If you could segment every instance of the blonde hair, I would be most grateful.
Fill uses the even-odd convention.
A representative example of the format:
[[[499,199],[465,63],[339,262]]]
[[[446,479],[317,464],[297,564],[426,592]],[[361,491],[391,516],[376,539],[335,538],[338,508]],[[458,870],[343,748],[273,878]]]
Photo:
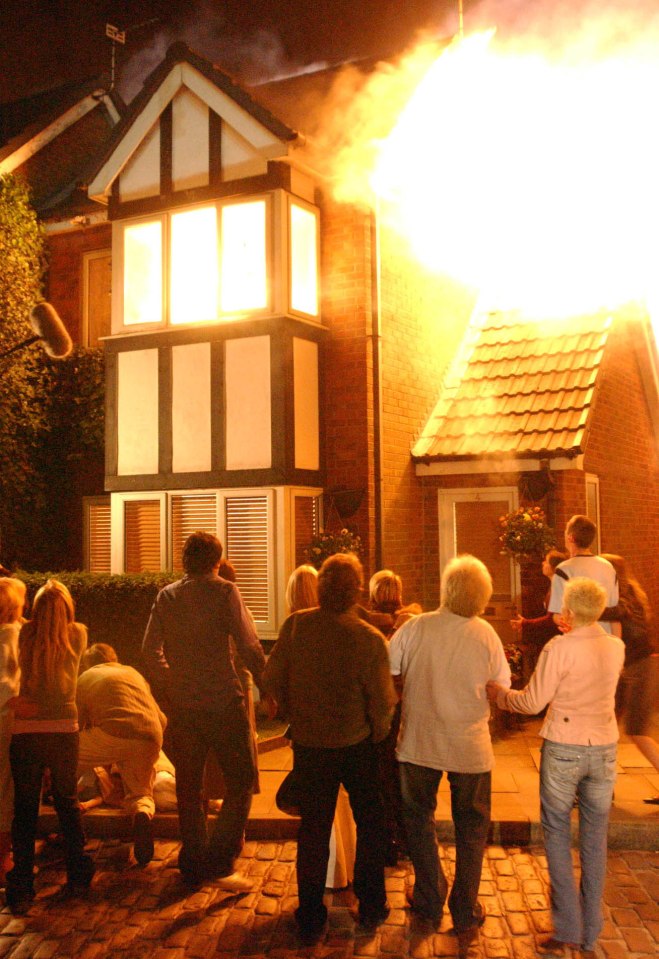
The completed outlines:
[[[318,573],[312,565],[300,565],[290,574],[286,590],[286,602],[290,613],[318,606],[318,592],[317,583]]]
[[[441,578],[441,606],[458,616],[469,618],[482,614],[491,597],[493,589],[491,576],[485,564],[472,555],[466,554],[451,560],[447,565]]]
[[[0,625],[13,623],[19,620],[22,614],[25,602],[26,588],[24,583],[20,580],[10,577],[0,578]]]
[[[394,612],[402,607],[402,579],[391,570],[385,569],[377,572],[372,576],[369,582],[369,594],[371,605],[378,610],[388,612]]]
[[[598,620],[606,606],[607,595],[603,586],[591,579],[584,577],[576,577],[569,580],[565,586],[563,597],[563,608],[572,613],[573,623],[577,627],[591,624]]]
[[[73,600],[67,588],[60,582],[50,578],[38,591],[34,599],[31,620],[23,625],[20,636],[20,662],[22,673],[22,691],[29,693],[40,689],[59,686],[59,669],[62,662],[74,653],[71,643],[71,635],[75,613]]]

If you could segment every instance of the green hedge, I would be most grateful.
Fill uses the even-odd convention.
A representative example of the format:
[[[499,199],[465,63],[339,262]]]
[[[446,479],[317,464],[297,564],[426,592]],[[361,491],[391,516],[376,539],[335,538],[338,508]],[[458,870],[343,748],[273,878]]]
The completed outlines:
[[[103,642],[114,646],[121,662],[139,667],[142,641],[152,605],[158,592],[162,587],[179,577],[171,573],[147,573],[136,575],[113,575],[78,572],[44,573],[29,573],[20,571],[14,574],[26,584],[30,605],[35,592],[50,578],[57,579],[69,589],[76,605],[76,619],[88,626],[90,643]]]

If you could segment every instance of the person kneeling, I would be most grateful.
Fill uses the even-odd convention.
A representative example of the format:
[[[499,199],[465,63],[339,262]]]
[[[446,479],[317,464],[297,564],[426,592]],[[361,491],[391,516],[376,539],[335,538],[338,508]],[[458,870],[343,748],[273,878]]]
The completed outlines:
[[[76,695],[80,725],[79,775],[87,769],[114,764],[119,770],[125,789],[124,806],[133,819],[134,855],[138,864],[145,865],[151,860],[154,850],[151,821],[155,810],[153,791],[156,764],[162,745],[166,718],[159,708],[146,681],[136,669],[119,663],[116,651],[107,644],[99,643],[92,646],[83,654]]]

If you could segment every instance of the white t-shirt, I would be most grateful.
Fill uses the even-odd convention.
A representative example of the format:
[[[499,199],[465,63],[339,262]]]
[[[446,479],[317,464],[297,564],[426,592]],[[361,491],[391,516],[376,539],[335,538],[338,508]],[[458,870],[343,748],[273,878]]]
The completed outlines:
[[[607,595],[607,607],[612,607],[617,605],[619,597],[617,575],[615,570],[611,563],[600,556],[589,554],[573,556],[557,566],[551,581],[551,592],[548,610],[552,613],[562,613],[564,588],[568,580],[577,577],[584,577],[595,581],[605,588]],[[607,633],[612,634],[612,624],[608,622],[599,623]]]
[[[391,672],[403,678],[402,718],[396,756],[401,761],[446,771],[469,773],[487,772],[492,768],[494,760],[488,724],[490,709],[484,686],[491,679],[506,687],[510,686],[510,671],[500,638],[489,623],[477,617],[466,618],[441,609],[418,616],[403,625],[391,639],[389,649]]]

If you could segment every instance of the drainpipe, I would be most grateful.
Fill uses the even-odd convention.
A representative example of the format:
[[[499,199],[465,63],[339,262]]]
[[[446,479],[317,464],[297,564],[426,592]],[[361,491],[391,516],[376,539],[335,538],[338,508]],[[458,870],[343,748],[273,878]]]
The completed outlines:
[[[371,214],[370,225],[371,253],[371,340],[373,375],[373,461],[374,483],[375,571],[383,568],[382,545],[383,534],[382,479],[382,366],[381,349],[381,252],[380,247],[379,202],[376,198],[376,205]]]

